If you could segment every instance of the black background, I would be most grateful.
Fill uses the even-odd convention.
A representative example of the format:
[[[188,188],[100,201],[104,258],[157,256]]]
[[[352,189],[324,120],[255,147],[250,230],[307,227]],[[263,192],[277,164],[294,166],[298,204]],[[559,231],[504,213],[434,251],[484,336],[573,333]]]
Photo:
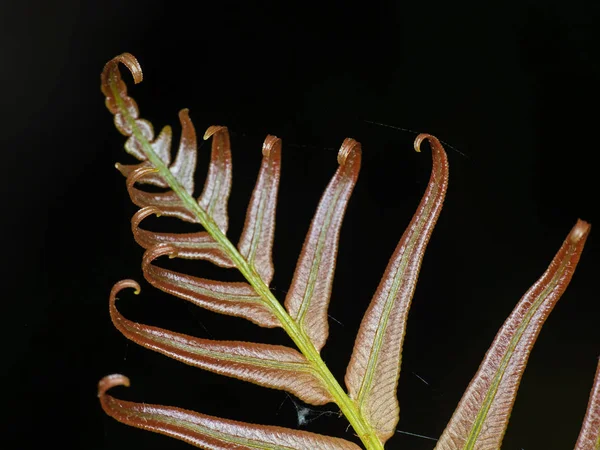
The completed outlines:
[[[187,106],[200,134],[211,124],[228,125],[232,136],[234,171],[230,210],[232,241],[237,241],[258,167],[262,140],[269,133],[283,138],[283,165],[275,249],[275,294],[283,300],[306,231],[322,190],[335,170],[337,149],[345,137],[352,136],[363,144],[363,168],[343,226],[331,309],[331,334],[322,356],[341,380],[360,319],[395,246],[416,207],[429,177],[430,157],[411,150],[415,133],[377,125],[373,122],[434,134],[447,143],[452,176],[445,206],[426,255],[409,320],[399,388],[401,415],[398,430],[438,438],[495,334],[522,294],[540,276],[578,217],[598,224],[596,165],[600,70],[597,2],[505,2],[496,7],[448,2],[330,3],[323,5],[133,2],[109,1],[97,2],[5,2],[1,16],[2,156],[4,268],[3,275],[3,410],[2,448],[32,448],[53,442],[63,448],[143,449],[185,449],[184,443],[121,425],[103,414],[96,399],[96,381],[116,371],[130,376],[133,387],[114,389],[114,395],[132,400],[175,405],[228,418],[296,427],[296,408],[285,394],[194,369],[131,344],[114,329],[108,317],[108,293],[113,283],[124,278],[141,279],[141,250],[130,236],[129,219],[136,209],[129,201],[122,176],[112,168],[116,161],[131,162],[99,92],[99,75],[106,61],[125,50],[139,57],[146,80],[137,87],[124,75],[144,117],[158,128],[170,123],[178,134],[177,111]],[[597,230],[593,230],[572,283],[548,320],[531,355],[504,442],[504,449],[572,449],[584,414],[600,350],[597,281],[600,266]],[[128,318],[203,337],[289,343],[281,330],[262,330],[241,319],[218,316],[152,289],[144,281],[140,298],[123,294],[120,309]],[[355,440],[343,419],[324,413],[306,428]],[[434,441],[398,433],[386,446],[391,449],[432,449]],[[188,263],[183,269],[199,276],[238,279],[205,263]],[[200,149],[198,187],[203,179],[209,154],[207,145]],[[159,224],[170,230],[181,229],[179,224],[167,220]],[[336,409],[329,404],[308,417]]]

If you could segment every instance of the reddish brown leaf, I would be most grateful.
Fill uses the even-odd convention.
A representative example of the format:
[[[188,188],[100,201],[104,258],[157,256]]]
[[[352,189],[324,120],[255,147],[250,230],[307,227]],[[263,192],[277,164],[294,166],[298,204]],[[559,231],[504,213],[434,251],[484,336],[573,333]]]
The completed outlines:
[[[339,167],[322,196],[305,241],[298,261],[291,286],[285,301],[285,305],[291,316],[298,322],[317,350],[322,348],[328,338],[328,317],[327,313],[330,297],[336,260],[340,230],[347,204],[359,174],[361,157],[361,148],[358,142],[348,138],[343,143],[338,154]]]
[[[114,285],[110,295],[110,315],[115,327],[129,339],[140,345],[190,365],[274,389],[286,390],[307,403],[321,405],[332,401],[331,396],[316,376],[312,367],[301,353],[289,347],[248,342],[230,341],[217,341],[197,338],[155,327],[130,321],[120,314],[115,305],[116,295],[125,287],[134,288],[138,294],[140,287],[134,280],[124,280]]]
[[[170,127],[164,127],[159,135],[155,140],[153,127],[150,122],[139,118],[139,110],[135,101],[127,95],[127,88],[121,77],[118,67],[118,63],[123,63],[131,72],[135,83],[142,82],[142,73],[140,65],[133,55],[125,53],[113,59],[106,64],[101,76],[101,88],[106,97],[106,107],[114,114],[115,124],[118,130],[124,135],[129,137],[125,145],[125,150],[144,163],[133,166],[116,165],[118,169],[127,177],[134,169],[149,166],[147,156],[140,137],[144,138],[149,142],[152,149],[165,165],[169,166],[171,159],[171,146],[172,132]],[[196,135],[187,110],[182,110],[179,115],[182,128],[182,135],[176,160],[171,166],[172,172],[190,194],[193,190],[193,174],[196,162]],[[167,184],[157,173],[146,175],[143,181],[167,188]],[[127,114],[121,113],[123,108]]]
[[[231,172],[232,168],[229,133],[226,127],[218,126],[211,126],[207,130],[204,136],[204,140],[209,139],[212,135],[212,147],[210,164],[207,177],[201,197],[199,199],[199,204],[214,221],[224,234],[228,227],[227,204],[231,188]]]
[[[521,299],[496,336],[477,372],[467,389],[436,447],[440,450],[496,450],[500,448],[517,392],[530,352],[545,321],[570,282],[590,229],[590,225],[580,219],[574,226],[546,271]]]
[[[223,282],[204,279],[161,268],[151,263],[155,259],[164,255],[176,256],[176,249],[167,245],[162,244],[145,252],[142,263],[142,267],[146,280],[154,286],[166,292],[184,299],[204,308],[224,314],[243,317],[263,327],[280,327],[280,323],[260,297],[248,283],[240,282]]]
[[[600,360],[597,367],[593,386],[590,395],[589,402],[581,430],[574,450],[600,450]]]
[[[142,81],[142,72],[138,61],[131,54],[123,54],[106,63],[101,77],[102,91],[106,96],[106,106],[114,114],[116,127],[123,134],[129,138],[124,147],[131,154],[144,162],[135,166],[116,166],[128,177],[128,189],[133,202],[140,207],[153,206],[161,210],[162,214],[175,217],[192,222],[198,222],[198,218],[183,205],[181,199],[172,191],[164,193],[149,193],[134,188],[134,183],[149,183],[168,188],[168,185],[157,172],[153,171],[150,155],[153,152],[168,167],[171,161],[170,148],[172,133],[170,127],[165,127],[155,140],[152,124],[139,118],[139,110],[134,100],[127,95],[127,89],[118,69],[118,63],[122,63],[131,71],[136,83]],[[205,134],[204,139],[213,136],[212,150],[209,170],[202,194],[198,200],[200,205],[225,234],[228,225],[227,206],[231,185],[231,157],[228,131],[225,127],[211,126]],[[169,169],[187,193],[192,194],[194,185],[193,178],[196,161],[196,135],[186,109],[179,115],[183,131],[178,154],[174,163],[170,165]],[[149,143],[151,151],[144,147],[144,140]]]
[[[417,210],[389,262],[383,277],[360,326],[353,352],[345,377],[350,397],[355,401],[360,411],[375,430],[383,443],[394,434],[399,417],[399,407],[396,394],[400,370],[403,340],[405,332],[406,320],[425,249],[442,207],[448,182],[448,163],[444,149],[436,138],[422,133],[415,141],[415,149],[419,151],[421,142],[428,138],[433,154],[433,168],[428,186]]]
[[[147,207],[152,207],[159,211],[161,215],[176,217],[182,220],[198,224],[198,220],[193,213],[188,210],[176,193],[170,190],[164,193],[153,193],[140,190],[135,187],[135,183],[143,183],[145,179],[156,175],[156,170],[147,165],[143,165],[130,173],[127,179],[127,186],[128,192],[133,203],[142,208]]]
[[[171,171],[189,194],[193,194],[194,188],[194,174],[196,166],[197,152],[197,142],[195,130],[190,118],[188,109],[184,109],[179,112],[179,117],[182,128],[182,133],[179,147],[175,161],[170,166]],[[164,145],[152,145],[156,152],[162,155],[161,158],[166,165],[170,164],[171,131],[170,127],[164,127],[163,132],[167,131],[167,139],[156,138]],[[151,167],[147,161],[134,165],[128,165],[116,164],[117,169],[127,178],[133,170],[142,167]],[[147,175],[141,182],[150,183],[167,188],[168,184],[156,173]],[[140,159],[145,160],[146,158],[141,149],[137,149],[128,152],[132,154]],[[138,142],[136,140],[127,142]]]
[[[108,415],[125,424],[179,439],[199,448],[215,450],[322,450],[361,450],[354,443],[338,438],[273,426],[258,425],[223,419],[173,407],[131,402],[117,399],[107,394],[107,390],[116,386],[130,386],[129,379],[122,375],[114,374],[103,378],[99,383],[98,394],[102,407]]]
[[[146,207],[141,209],[133,216],[131,221],[134,238],[138,244],[147,249],[163,244],[169,245],[175,249],[178,258],[208,260],[219,266],[230,268],[235,267],[229,258],[222,250],[219,244],[206,232],[184,233],[168,233],[151,231],[140,228],[140,224],[142,220],[152,214],[161,215],[160,209],[153,207]]]
[[[272,253],[275,225],[275,215],[280,174],[281,160],[281,140],[274,136],[267,136],[263,145],[263,159],[258,177],[247,212],[245,224],[238,247],[242,256],[250,263],[261,277],[265,284],[269,285],[274,273],[272,258]]]

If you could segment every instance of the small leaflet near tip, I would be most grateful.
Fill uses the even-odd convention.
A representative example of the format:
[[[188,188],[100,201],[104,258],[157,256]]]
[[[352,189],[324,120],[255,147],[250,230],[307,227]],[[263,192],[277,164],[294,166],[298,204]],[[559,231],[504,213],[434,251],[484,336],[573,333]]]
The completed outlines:
[[[161,213],[160,209],[155,207],[149,206],[141,209],[132,217],[131,221],[134,238],[138,244],[147,250],[162,244],[169,245],[176,249],[177,257],[186,259],[203,260],[209,261],[221,267],[230,268],[235,267],[233,263],[220,246],[206,231],[187,233],[178,233],[156,232],[140,228],[141,222],[147,217],[153,214],[160,218]]]
[[[194,223],[199,222],[194,214],[188,210],[179,197],[174,191],[170,191],[163,193],[153,193],[140,190],[135,187],[135,183],[142,182],[147,176],[153,176],[158,170],[147,165],[136,168],[127,178],[127,188],[132,202],[141,208],[148,207],[159,209],[162,215],[176,217],[182,220]]]
[[[222,126],[210,126],[205,135],[205,139],[212,137],[211,156],[208,172],[203,191],[198,201],[199,205],[212,219],[223,233],[226,234],[228,227],[228,221],[227,206],[231,188],[232,164],[229,132],[227,128]]]
[[[267,286],[271,283],[274,272],[272,259],[275,225],[275,216],[281,166],[281,140],[273,136],[267,136],[262,147],[263,157],[258,177],[248,207],[243,231],[238,246],[240,253],[256,271]]]

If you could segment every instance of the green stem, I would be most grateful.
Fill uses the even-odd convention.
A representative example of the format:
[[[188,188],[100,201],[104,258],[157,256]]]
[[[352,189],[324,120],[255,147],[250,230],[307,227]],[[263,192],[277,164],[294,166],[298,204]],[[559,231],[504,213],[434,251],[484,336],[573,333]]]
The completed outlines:
[[[183,187],[155,152],[149,142],[139,129],[135,120],[129,113],[123,101],[115,84],[115,78],[111,77],[110,86],[121,113],[126,119],[136,140],[141,143],[148,160],[158,171],[161,176],[182,201],[188,210],[192,212],[210,235],[219,243],[238,269],[270,308],[273,313],[280,321],[284,329],[307,359],[313,365],[327,389],[360,438],[367,450],[383,450],[383,445],[372,427],[362,415],[356,404],[346,393],[335,378],[308,337],[302,330],[299,325],[286,311],[257,273],[251,264],[247,261],[206,212],[202,209],[198,203]]]

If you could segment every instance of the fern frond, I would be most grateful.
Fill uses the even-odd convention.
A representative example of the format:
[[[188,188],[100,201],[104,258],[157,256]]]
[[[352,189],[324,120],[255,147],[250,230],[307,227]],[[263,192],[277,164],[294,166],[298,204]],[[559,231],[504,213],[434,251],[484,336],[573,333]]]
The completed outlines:
[[[149,262],[165,252],[177,257],[178,247],[188,255],[231,264],[243,274],[255,295],[246,290],[251,303],[258,304],[271,313],[292,339],[312,368],[312,372],[347,417],[367,449],[382,449],[382,443],[322,360],[318,350],[325,340],[326,334],[319,330],[319,339],[310,336],[300,322],[294,319],[274,297],[268,286],[272,273],[271,257],[276,197],[279,175],[279,139],[269,136],[263,149],[263,164],[250,204],[239,247],[235,247],[226,236],[226,202],[229,192],[231,162],[228,135],[225,127],[210,127],[204,138],[213,137],[211,166],[202,195],[197,201],[179,173],[173,173],[163,152],[165,138],[154,140],[148,122],[140,119],[137,105],[127,94],[127,89],[120,76],[117,64],[122,63],[131,70],[136,82],[141,80],[141,69],[133,56],[124,54],[108,62],[102,74],[103,91],[107,97],[107,107],[115,116],[115,123],[120,132],[129,137],[125,149],[142,161],[137,167],[123,171],[127,178],[127,187],[134,203],[144,209],[135,216],[133,227],[141,244],[151,245],[146,252],[144,271],[146,278],[158,287],[193,301],[200,299],[203,305],[222,312],[250,317],[240,310],[241,298],[234,299],[236,286],[196,279],[158,268]],[[347,140],[340,150],[338,158],[339,169],[330,185],[341,197],[340,201],[324,198],[322,202],[326,219],[323,223],[327,232],[324,248],[318,245],[315,254],[320,256],[323,249],[330,264],[326,272],[332,272],[341,221],[338,216],[343,211],[358,172],[356,156],[358,145],[355,141]],[[150,213],[173,216],[184,220],[201,224],[212,240],[201,234],[187,235],[182,239],[176,235],[156,234],[147,230],[139,231],[139,222]],[[149,193],[136,188],[137,183],[167,184],[170,190],[164,193]],[[318,301],[308,306],[307,314],[312,317],[314,305],[319,305],[320,311],[316,316],[326,315],[327,302]],[[142,343],[142,337],[129,335],[134,341]],[[272,326],[272,322],[265,323],[253,316],[255,322]],[[201,246],[204,250],[193,252],[194,244]],[[287,388],[283,384],[271,387]],[[201,243],[193,242],[198,237]]]
[[[201,196],[194,198],[194,173],[197,156],[196,134],[186,109],[179,116],[183,131],[175,160],[171,162],[172,129],[165,127],[156,138],[151,124],[140,117],[136,102],[129,97],[117,65],[124,63],[138,83],[143,77],[138,61],[130,54],[122,54],[107,63],[102,74],[102,89],[118,130],[128,138],[124,149],[141,162],[131,165],[116,165],[127,180],[127,188],[132,201],[141,208],[132,218],[132,234],[145,251],[142,264],[144,278],[155,287],[209,310],[248,319],[261,327],[282,327],[298,348],[260,343],[202,339],[128,320],[116,309],[116,294],[126,286],[140,291],[137,282],[125,279],[114,286],[110,296],[110,316],[124,336],[141,345],[188,364],[268,387],[285,390],[312,404],[337,403],[367,450],[382,450],[385,442],[394,434],[399,415],[397,391],[407,317],[425,250],[444,202],[448,181],[448,161],[443,147],[435,137],[421,133],[414,142],[417,152],[426,138],[432,150],[433,166],[427,189],[409,225],[396,248],[360,326],[345,378],[347,394],[319,355],[329,334],[327,315],[343,216],[359,174],[362,147],[352,139],[345,139],[338,154],[338,168],[322,196],[308,232],[285,304],[280,304],[269,288],[274,272],[272,257],[276,207],[281,165],[281,140],[274,136],[266,137],[260,171],[247,211],[244,227],[237,247],[227,236],[228,225],[227,204],[231,187],[231,150],[227,127],[210,126],[203,139],[213,139],[208,174]],[[545,320],[571,280],[591,226],[580,219],[573,228],[545,273],[529,290],[503,325],[438,443],[438,450],[497,450],[501,443],[530,351]],[[112,375],[100,380],[99,397],[104,411],[121,422],[178,438],[198,447],[216,449],[302,449],[357,450],[357,445],[341,439],[276,427],[241,423],[169,407],[122,401],[105,394],[113,386],[130,384],[124,375]],[[247,282],[209,280],[161,268],[153,262],[162,256],[207,260],[219,266],[238,269]],[[599,377],[597,373],[577,450],[599,450]],[[201,225],[205,231],[186,233],[157,232],[139,227],[150,214],[170,216]],[[146,183],[164,188],[166,192],[147,192],[138,187]]]

